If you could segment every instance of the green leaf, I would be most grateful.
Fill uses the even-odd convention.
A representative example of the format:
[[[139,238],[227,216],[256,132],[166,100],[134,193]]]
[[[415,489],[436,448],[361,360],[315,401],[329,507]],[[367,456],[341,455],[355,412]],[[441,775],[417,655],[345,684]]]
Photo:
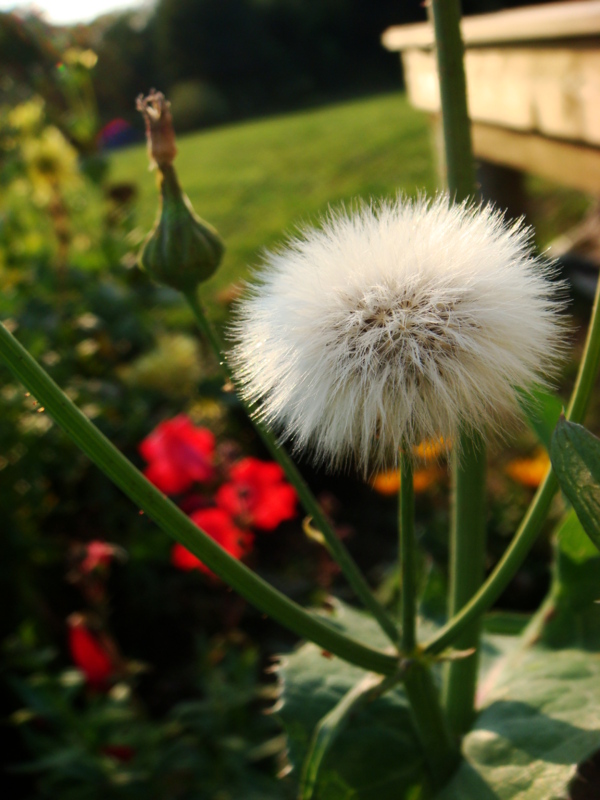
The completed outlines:
[[[559,526],[555,537],[556,567],[550,597],[520,637],[488,637],[482,653],[484,663],[486,649],[498,638],[498,660],[488,662],[489,670],[478,689],[483,707],[474,728],[463,740],[464,760],[452,780],[435,800],[558,800],[566,797],[569,783],[579,765],[600,747],[598,712],[600,705],[600,606],[593,601],[600,595],[600,556],[587,537],[575,513],[571,511]]]
[[[552,464],[564,494],[572,504],[585,531],[600,551],[600,441],[582,426],[572,423],[561,417],[554,433],[550,450]]]
[[[321,719],[316,728],[313,736],[303,765],[300,792],[299,796],[300,800],[310,800],[314,797],[314,793],[321,764],[326,754],[344,729],[352,713],[356,711],[360,705],[368,701],[369,697],[377,685],[382,682],[382,678],[372,673],[368,673],[362,680],[345,695],[332,710]]]
[[[313,797],[317,800],[403,800],[413,788],[424,780],[424,763],[412,724],[408,704],[401,686],[359,708],[325,753],[319,768],[318,784]],[[366,677],[364,671],[329,655],[313,644],[305,644],[288,656],[284,656],[278,669],[282,689],[278,712],[288,735],[288,758],[297,775],[308,752],[315,729],[321,720],[335,708],[343,697]],[[385,639],[378,626],[368,616],[335,601],[330,621],[375,646],[385,646]]]
[[[600,597],[600,554],[583,529],[575,511],[571,510],[559,526],[555,538],[555,570],[554,583],[551,594],[553,599],[552,610],[547,615],[540,633],[540,643],[554,647],[574,647],[597,649],[600,645],[600,608],[596,602]]]
[[[569,782],[576,772],[576,765],[587,758],[600,747],[600,731],[598,727],[598,710],[600,706],[600,656],[581,650],[552,651],[544,648],[535,647],[527,650],[506,669],[478,718],[475,728],[465,737],[463,744],[464,760],[450,783],[439,795],[438,800],[555,800],[564,797]]]
[[[527,393],[523,391],[519,392],[519,400],[522,410],[526,417],[528,424],[544,447],[549,451],[552,435],[561,414],[563,403],[557,396],[540,387],[536,387]]]

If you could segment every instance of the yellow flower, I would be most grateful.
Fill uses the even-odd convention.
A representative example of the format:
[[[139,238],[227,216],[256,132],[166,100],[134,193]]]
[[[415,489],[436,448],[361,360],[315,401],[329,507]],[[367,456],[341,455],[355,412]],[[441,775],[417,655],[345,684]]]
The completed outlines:
[[[38,130],[43,121],[44,102],[41,97],[35,96],[30,100],[14,107],[8,114],[8,120],[11,127],[23,133],[31,134]]]

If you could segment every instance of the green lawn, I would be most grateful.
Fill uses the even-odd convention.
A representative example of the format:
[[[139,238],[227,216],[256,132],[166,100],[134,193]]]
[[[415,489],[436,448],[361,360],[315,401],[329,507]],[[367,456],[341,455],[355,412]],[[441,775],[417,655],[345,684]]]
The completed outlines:
[[[248,267],[259,263],[261,249],[279,241],[298,224],[315,219],[330,206],[356,198],[393,197],[399,189],[413,196],[422,189],[431,192],[436,186],[426,115],[411,108],[403,94],[394,93],[303,112],[230,126],[180,137],[178,141],[179,154],[176,163],[181,182],[198,214],[216,226],[227,244],[227,254],[219,272],[206,286],[206,294],[212,296],[230,283],[248,275]],[[155,217],[157,202],[155,173],[148,172],[146,150],[142,145],[115,153],[112,162],[111,179],[137,182],[140,190],[139,223],[144,230],[150,227]]]

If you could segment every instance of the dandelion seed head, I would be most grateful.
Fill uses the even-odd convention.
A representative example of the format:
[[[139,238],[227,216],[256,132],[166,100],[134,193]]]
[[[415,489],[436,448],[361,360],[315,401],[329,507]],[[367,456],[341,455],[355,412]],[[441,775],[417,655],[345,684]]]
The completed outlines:
[[[517,411],[517,391],[545,382],[562,344],[560,285],[549,280],[554,268],[533,255],[529,230],[521,223],[506,224],[501,214],[490,206],[452,205],[445,194],[433,200],[399,198],[395,201],[331,212],[319,228],[304,230],[279,251],[267,253],[257,284],[241,303],[232,334],[236,341],[230,359],[247,399],[256,405],[261,418],[293,442],[295,450],[311,449],[316,460],[337,468],[354,461],[363,472],[397,465],[400,449],[430,438],[455,439],[460,425],[487,435],[504,428]]]

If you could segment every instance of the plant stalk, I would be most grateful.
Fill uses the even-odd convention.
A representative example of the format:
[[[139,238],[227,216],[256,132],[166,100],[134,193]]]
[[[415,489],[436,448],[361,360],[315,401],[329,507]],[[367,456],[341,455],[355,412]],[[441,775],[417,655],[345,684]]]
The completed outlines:
[[[401,456],[401,482],[399,496],[399,539],[402,635],[401,644],[405,657],[402,663],[406,670],[403,680],[414,724],[428,768],[428,773],[433,786],[438,789],[449,778],[457,763],[458,755],[450,735],[438,692],[429,667],[416,657],[417,645],[417,560],[415,530],[415,509],[412,462],[404,452]]]
[[[492,573],[480,589],[471,599],[427,644],[424,649],[426,654],[438,654],[454,643],[466,628],[492,606],[510,582],[520,567],[538,535],[548,512],[553,497],[558,487],[558,482],[550,466],[542,484],[538,489],[526,514],[512,542]],[[576,381],[565,416],[570,422],[583,423],[600,365],[600,279],[597,284],[596,293],[585,346]]]
[[[263,442],[273,457],[282,467],[289,481],[294,487],[303,506],[312,519],[316,528],[322,533],[330,553],[339,566],[357,596],[371,613],[393,644],[397,646],[399,641],[399,632],[395,623],[391,617],[375,597],[356,563],[329,523],[313,494],[284,448],[279,445],[276,438],[253,412],[253,410],[243,398],[242,393],[238,391],[238,395]],[[207,318],[194,293],[186,293],[185,297],[193,313],[200,330],[206,338],[215,354],[222,370],[233,385],[237,387],[237,382],[227,363],[224,347],[214,327]]]
[[[410,705],[414,725],[429,768],[428,773],[434,790],[441,788],[451,776],[458,764],[459,754],[448,729],[446,718],[439,701],[439,694],[429,668],[416,659],[407,669],[404,679],[404,686]]]
[[[399,501],[399,539],[401,604],[402,638],[402,651],[408,657],[414,652],[417,643],[416,634],[416,589],[416,547],[414,523],[415,519],[415,509],[412,464],[406,454],[401,455],[401,479]]]
[[[483,583],[486,547],[485,508],[486,461],[483,443],[480,437],[461,435],[463,451],[453,453],[453,478],[454,486],[450,546],[449,593],[448,614],[451,618],[469,601]],[[469,657],[449,661],[444,667],[443,703],[452,733],[458,738],[470,728],[473,721],[479,657],[478,650]],[[460,651],[478,647],[481,633],[481,620],[477,620],[461,634],[453,644]]]
[[[453,617],[470,600],[484,580],[485,549],[485,493],[486,451],[483,439],[462,427],[454,445],[452,479],[452,520],[450,538],[450,580],[448,600],[448,614]],[[464,49],[460,29],[460,0],[432,0],[431,7],[435,34],[440,90],[448,190],[457,203],[476,196],[477,191],[467,104],[467,91],[464,64]],[[479,620],[470,625],[454,643],[460,649],[476,648],[475,654],[467,658],[452,660],[444,666],[443,698],[450,728],[458,738],[469,729],[473,720],[481,626]]]
[[[430,5],[433,18],[439,79],[448,190],[456,203],[477,195],[475,171],[472,152],[470,121],[468,115],[466,81],[463,59],[464,49],[460,29],[461,10],[459,0],[432,0]]]
[[[4,326],[0,323],[0,354],[13,374],[35,397],[56,422],[80,448],[116,485],[166,533],[181,543],[251,603],[300,636],[314,642],[328,651],[369,671],[392,676],[398,670],[398,657],[365,645],[344,634],[326,621],[307,611],[275,589],[230,555],[192,522],[184,513],[145,478],[84,415]]]

